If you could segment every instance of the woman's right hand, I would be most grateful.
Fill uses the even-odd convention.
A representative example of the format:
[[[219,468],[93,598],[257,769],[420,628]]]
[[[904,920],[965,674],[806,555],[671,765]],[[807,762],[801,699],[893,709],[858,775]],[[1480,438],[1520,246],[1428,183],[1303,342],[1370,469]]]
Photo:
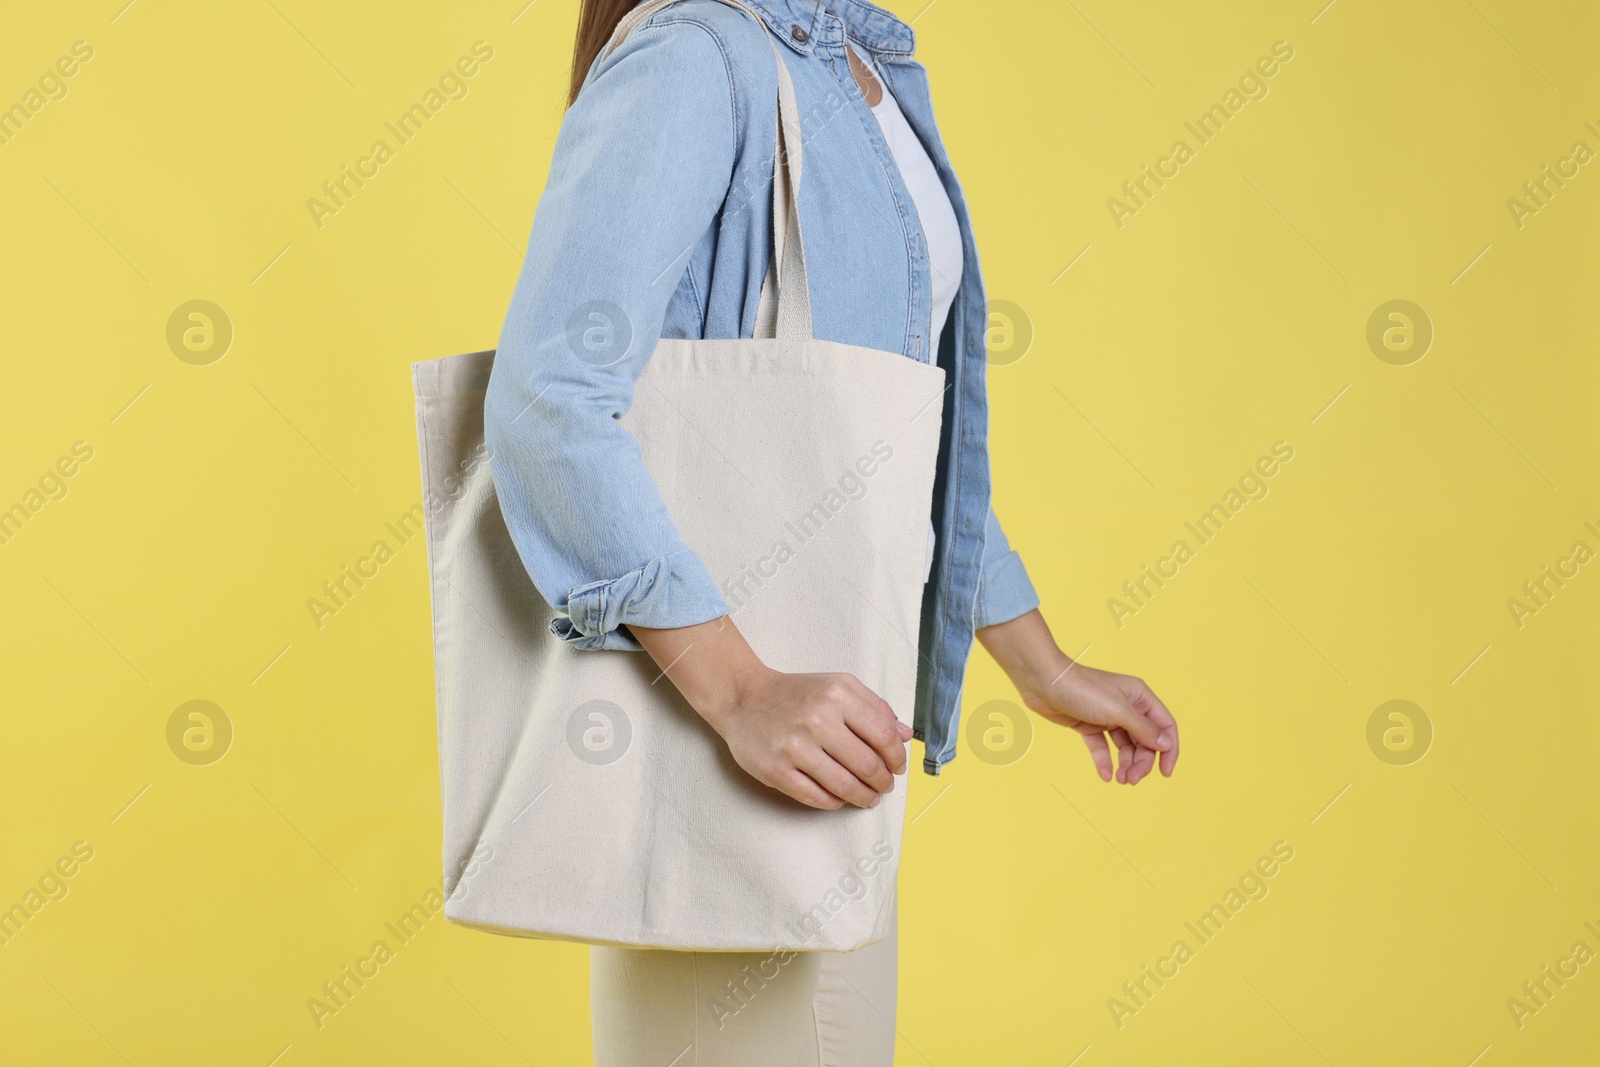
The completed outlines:
[[[672,629],[629,628],[691,704],[723,738],[738,765],[760,782],[812,807],[832,810],[849,803],[863,808],[876,806],[882,794],[892,791],[894,776],[905,773],[911,728],[899,722],[890,706],[853,675],[841,673],[784,673],[761,663],[727,616],[705,623]]]
[[[847,803],[862,807],[876,807],[882,794],[893,791],[893,777],[906,772],[906,744],[912,736],[911,728],[899,722],[889,705],[850,673],[788,674],[762,666],[736,682],[734,700],[712,723],[728,745],[734,760],[757,780],[815,808],[836,809]]]

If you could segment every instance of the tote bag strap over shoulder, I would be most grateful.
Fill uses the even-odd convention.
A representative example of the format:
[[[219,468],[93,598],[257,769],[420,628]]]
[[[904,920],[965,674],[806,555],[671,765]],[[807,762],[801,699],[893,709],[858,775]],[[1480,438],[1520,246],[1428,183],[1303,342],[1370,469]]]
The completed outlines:
[[[757,339],[809,340],[813,337],[807,273],[798,206],[802,167],[801,125],[792,77],[775,40],[760,15],[739,0],[720,0],[749,14],[764,31],[776,61],[778,99],[777,143],[773,161],[773,265],[763,283],[754,334]],[[634,28],[677,0],[645,0],[622,19],[596,60],[596,64],[616,48]]]

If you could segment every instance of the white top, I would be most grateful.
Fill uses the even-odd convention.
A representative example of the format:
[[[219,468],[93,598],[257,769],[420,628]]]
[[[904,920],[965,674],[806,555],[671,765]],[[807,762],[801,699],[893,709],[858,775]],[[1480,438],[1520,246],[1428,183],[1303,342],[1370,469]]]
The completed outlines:
[[[954,210],[933,162],[903,114],[880,72],[871,66],[882,90],[881,102],[871,108],[906,186],[925,236],[929,258],[932,302],[928,362],[936,362],[939,340],[961,280],[963,268],[963,253],[959,226]],[[936,534],[930,517],[924,582],[930,577]]]

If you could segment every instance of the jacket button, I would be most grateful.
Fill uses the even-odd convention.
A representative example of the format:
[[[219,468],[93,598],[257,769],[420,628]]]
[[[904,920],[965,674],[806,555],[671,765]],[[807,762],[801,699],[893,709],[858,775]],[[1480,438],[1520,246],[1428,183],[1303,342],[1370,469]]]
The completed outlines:
[[[809,34],[807,30],[797,25],[793,25],[791,29],[791,34],[794,40],[798,42],[803,43],[809,39]]]

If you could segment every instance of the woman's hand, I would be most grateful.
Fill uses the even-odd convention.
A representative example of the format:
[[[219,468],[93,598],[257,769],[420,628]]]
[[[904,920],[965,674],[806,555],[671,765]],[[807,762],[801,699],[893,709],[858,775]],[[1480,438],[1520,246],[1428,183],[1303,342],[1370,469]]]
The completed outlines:
[[[727,616],[705,623],[673,629],[629,628],[698,713],[721,735],[738,765],[760,782],[814,808],[837,809],[848,803],[864,808],[876,806],[882,794],[893,790],[894,776],[905,773],[911,728],[900,723],[887,703],[850,674],[791,674],[773,670],[759,660]]]
[[[1111,744],[1118,750],[1116,781],[1136,785],[1158,762],[1163,776],[1172,775],[1179,753],[1178,729],[1174,717],[1141,679],[1077,664],[1057,647],[1041,614],[1036,610],[1016,619],[977,630],[978,639],[1013,680],[1025,705],[1043,717],[1081,733],[1103,781],[1112,781]]]
[[[1101,778],[1109,783],[1113,776],[1109,744],[1114,744],[1118,751],[1117,781],[1132,785],[1148,775],[1159,759],[1162,774],[1171,776],[1179,753],[1176,721],[1144,681],[1135,677],[1109,672],[1068,661],[1053,684],[1048,683],[1025,690],[1020,683],[1018,688],[1025,704],[1045,718],[1082,734]]]
[[[736,696],[729,708],[710,722],[723,737],[738,764],[759,781],[815,808],[836,809],[846,802],[862,807],[876,807],[882,794],[893,790],[893,777],[907,770],[906,743],[911,737],[911,728],[900,723],[887,703],[851,674],[787,674],[764,667],[736,683]]]

